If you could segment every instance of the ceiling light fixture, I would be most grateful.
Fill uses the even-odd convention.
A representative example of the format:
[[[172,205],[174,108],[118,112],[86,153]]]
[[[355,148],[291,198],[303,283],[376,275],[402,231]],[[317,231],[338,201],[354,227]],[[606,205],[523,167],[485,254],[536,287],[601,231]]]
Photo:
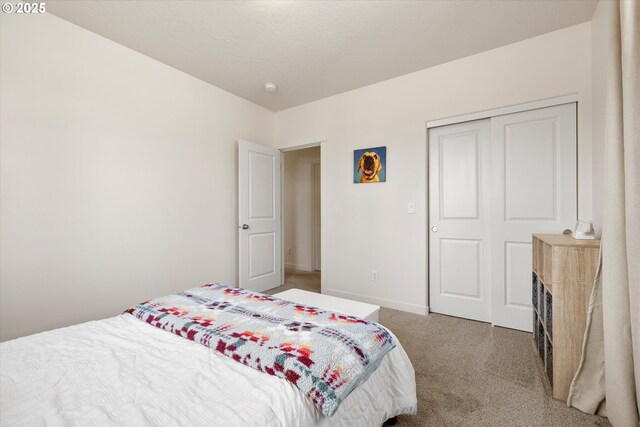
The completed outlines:
[[[277,91],[277,86],[276,84],[271,82],[267,82],[264,86],[265,91],[273,93]]]

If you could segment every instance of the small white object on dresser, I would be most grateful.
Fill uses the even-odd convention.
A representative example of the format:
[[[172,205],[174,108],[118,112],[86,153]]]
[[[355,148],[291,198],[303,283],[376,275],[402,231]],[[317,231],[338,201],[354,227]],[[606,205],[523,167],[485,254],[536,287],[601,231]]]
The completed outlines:
[[[274,297],[299,303],[342,313],[375,322],[378,322],[378,314],[380,306],[360,302],[312,292],[296,289],[291,289],[273,295]]]

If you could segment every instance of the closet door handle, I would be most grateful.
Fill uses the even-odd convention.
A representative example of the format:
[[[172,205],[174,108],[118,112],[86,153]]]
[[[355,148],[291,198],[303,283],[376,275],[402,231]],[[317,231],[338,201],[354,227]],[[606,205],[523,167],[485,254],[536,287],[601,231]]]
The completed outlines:
[[[431,230],[433,233],[437,233],[438,231],[438,227],[435,226],[431,228]]]

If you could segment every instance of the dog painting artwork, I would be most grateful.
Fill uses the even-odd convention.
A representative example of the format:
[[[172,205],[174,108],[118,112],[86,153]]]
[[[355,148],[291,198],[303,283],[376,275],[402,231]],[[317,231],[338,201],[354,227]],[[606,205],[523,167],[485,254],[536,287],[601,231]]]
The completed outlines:
[[[377,147],[371,148],[354,150],[354,183],[373,183],[386,182],[386,147]]]

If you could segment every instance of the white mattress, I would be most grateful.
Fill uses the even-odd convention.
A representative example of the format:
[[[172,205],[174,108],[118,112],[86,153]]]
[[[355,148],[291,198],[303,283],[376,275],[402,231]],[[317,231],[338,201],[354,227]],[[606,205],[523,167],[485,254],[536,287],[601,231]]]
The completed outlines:
[[[331,418],[323,416],[299,390],[286,381],[251,369],[201,345],[156,328],[127,315],[82,324],[25,337],[0,344],[0,425],[79,425],[231,426],[379,426],[387,419],[400,414],[415,414],[417,406],[414,370],[404,350],[396,339],[397,347],[387,354],[380,367],[361,385],[349,395]]]

